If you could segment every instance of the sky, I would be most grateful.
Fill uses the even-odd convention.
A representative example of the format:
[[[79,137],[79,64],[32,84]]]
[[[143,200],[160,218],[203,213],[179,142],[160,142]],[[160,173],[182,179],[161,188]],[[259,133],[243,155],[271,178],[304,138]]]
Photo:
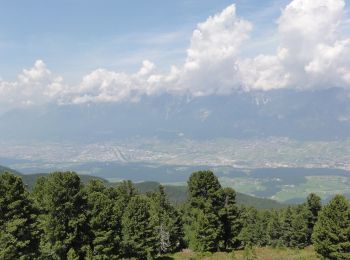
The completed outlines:
[[[114,102],[129,101],[136,102],[144,95],[155,95],[166,92],[176,95],[189,94],[194,96],[231,94],[238,90],[250,91],[257,90],[266,91],[283,88],[310,89],[332,87],[350,88],[350,22],[348,12],[349,8],[345,0],[239,0],[235,1],[217,0],[150,0],[146,1],[84,0],[39,0],[27,1],[13,0],[0,2],[0,104],[13,107],[53,102],[58,103]]]
[[[81,75],[102,66],[109,69],[118,69],[126,71],[132,71],[145,59],[151,59],[162,65],[167,65],[184,61],[191,34],[197,23],[204,21],[211,15],[218,13],[234,2],[243,15],[256,20],[258,24],[265,23],[268,28],[273,26],[282,6],[284,1],[270,1],[242,0],[236,2],[228,1],[193,0],[181,1],[160,0],[138,1],[134,0],[130,1],[101,0],[97,1],[85,0],[73,0],[47,1],[43,0],[27,1],[12,0],[0,2],[0,59],[7,62],[0,62],[0,76],[12,79],[25,67],[32,66],[35,60],[42,59],[57,73],[78,80]],[[267,31],[267,27],[260,29]]]

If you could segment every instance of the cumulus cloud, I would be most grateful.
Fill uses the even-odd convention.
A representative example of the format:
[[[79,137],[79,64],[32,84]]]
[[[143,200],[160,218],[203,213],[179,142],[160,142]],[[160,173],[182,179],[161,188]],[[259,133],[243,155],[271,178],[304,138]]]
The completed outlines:
[[[321,87],[350,87],[350,39],[342,36],[339,28],[344,19],[345,9],[345,0],[294,0],[283,9],[280,17],[277,21],[277,33],[280,41],[275,54],[261,54],[255,57],[247,58],[241,56],[241,49],[244,42],[248,40],[253,27],[251,23],[237,16],[235,5],[230,5],[221,12],[198,24],[192,34],[183,64],[179,66],[173,66],[168,70],[160,69],[153,63],[147,60],[143,61],[139,69],[134,73],[126,73],[113,71],[100,68],[84,76],[79,84],[75,85],[64,84],[62,77],[54,75],[41,60],[36,61],[32,68],[23,70],[14,82],[0,81],[0,103],[10,106],[51,102],[79,104],[89,102],[114,102],[127,101],[136,102],[145,95],[155,95],[166,92],[176,95],[189,95],[193,96],[214,95],[223,95],[231,93],[238,89],[251,90],[268,90],[280,88],[298,88],[303,89]]]
[[[195,95],[225,94],[230,92],[239,85],[235,63],[238,57],[242,43],[248,39],[252,26],[249,22],[237,17],[235,5],[231,5],[221,12],[221,13],[209,18],[203,23],[198,24],[197,29],[193,32],[190,46],[187,51],[187,57],[184,65],[181,71],[178,85]]]
[[[144,61],[139,71],[135,74],[127,74],[99,69],[84,77],[84,78],[76,94],[78,95],[73,101],[78,103],[89,101],[105,101],[136,100],[143,95],[151,95],[166,92],[177,94],[189,94],[194,96],[215,94],[218,93],[227,93],[238,86],[235,64],[239,53],[240,46],[248,37],[252,27],[250,23],[237,17],[235,5],[230,5],[220,13],[214,16],[210,17],[204,22],[198,24],[192,35],[186,58],[184,64],[180,67],[172,66],[169,72],[165,72],[161,73],[157,72],[155,65],[149,61]],[[85,95],[79,96],[81,92]]]
[[[278,20],[278,33],[280,40],[280,45],[275,55],[259,55],[258,57],[250,59],[241,59],[239,62],[239,68],[243,86],[247,89],[261,89],[265,90],[288,87],[298,88],[302,89],[320,87],[347,87],[349,83],[348,78],[350,70],[350,60],[345,57],[349,52],[349,39],[343,39],[339,31],[339,26],[342,20],[345,9],[345,4],[344,0],[294,0],[283,10],[281,16]]]
[[[37,60],[32,68],[28,69],[24,69],[21,74],[19,74],[16,81],[10,82],[0,80],[0,103],[5,105],[9,107],[14,107],[23,105],[34,104],[40,104],[45,103],[54,99],[64,93],[64,86],[62,82],[63,79],[60,77],[55,77],[47,68],[44,62],[40,60]]]
[[[155,69],[155,65],[149,61],[145,60],[137,73],[133,74],[120,73],[103,69],[98,69],[87,75],[83,79],[80,85],[71,89],[71,101],[74,103],[97,102],[116,102],[126,100],[137,101],[140,96],[144,94],[151,95],[155,91],[154,86],[159,82],[157,75],[154,73]]]

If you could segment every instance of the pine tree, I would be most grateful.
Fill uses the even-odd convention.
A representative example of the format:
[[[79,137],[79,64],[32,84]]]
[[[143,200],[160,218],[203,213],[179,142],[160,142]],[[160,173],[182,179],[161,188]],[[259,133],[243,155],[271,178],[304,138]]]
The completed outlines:
[[[109,197],[110,194],[101,181],[97,180],[91,180],[88,184],[86,188],[88,207],[89,224],[92,234],[92,246],[94,254],[94,259],[119,259],[121,254],[120,242],[121,238],[121,221],[119,212],[115,212],[116,208],[114,205],[114,201]]]
[[[221,217],[225,204],[225,197],[224,192],[216,176],[210,171],[200,171],[192,173],[188,181],[189,197],[186,213],[184,217],[185,235],[187,241],[190,247],[199,251],[211,251],[211,252],[219,250],[223,243],[224,237],[224,231]]]
[[[299,212],[295,211],[293,212],[292,223],[291,222],[292,227],[292,231],[291,240],[289,246],[293,248],[297,248],[301,249],[307,246],[308,244],[308,228],[307,223],[305,220],[305,209],[303,206]]]
[[[317,253],[327,259],[350,259],[350,203],[344,196],[340,195],[336,195],[327,205],[323,207],[318,216],[318,220],[314,227],[314,231],[312,237],[315,249]]]
[[[317,221],[318,217],[318,214],[322,207],[321,200],[321,198],[315,194],[313,193],[312,193],[308,195],[306,205],[305,205],[307,209],[307,216],[306,214],[308,230],[307,233],[307,240],[308,244],[311,244],[311,238],[313,231],[314,226]]]
[[[282,224],[282,228],[283,232],[282,239],[283,246],[290,247],[291,247],[292,242],[293,228],[292,224],[293,218],[293,212],[291,207],[289,206],[283,213]]]
[[[282,246],[283,242],[282,237],[283,234],[282,225],[278,211],[274,210],[271,213],[270,220],[268,224],[267,231],[268,238],[269,244],[270,246],[277,247]]]
[[[208,200],[212,204],[213,208],[217,211],[223,208],[225,201],[225,197],[222,188],[217,178],[212,171],[199,171],[192,173],[189,179],[188,184],[189,197],[189,201],[192,207],[199,208],[203,207]]]
[[[211,204],[207,202],[203,207],[203,209],[192,209],[194,217],[193,216],[191,224],[187,228],[191,231],[190,233],[191,237],[190,238],[189,244],[191,248],[199,252],[213,252],[218,251],[222,236],[222,224],[217,214],[215,214]]]
[[[138,193],[135,187],[132,182],[128,180],[129,181],[124,181],[120,184],[117,186],[115,190],[110,190],[108,191],[112,194],[109,196],[114,197],[115,201],[115,207],[117,208],[117,212],[124,212],[129,203],[132,198],[138,194]]]
[[[122,220],[122,226],[123,242],[125,250],[125,257],[135,257],[139,259],[146,259],[148,255],[153,255],[157,253],[158,245],[158,239],[156,229],[156,224],[153,219],[151,213],[151,208],[149,199],[141,195],[137,195],[132,197],[124,213]]]
[[[244,206],[241,210],[241,214],[240,218],[242,219],[242,228],[239,234],[239,239],[241,246],[245,247],[248,246],[256,245],[257,244],[259,239],[258,234],[258,224],[259,226],[258,217],[258,213],[257,209],[251,207],[245,208]]]
[[[239,214],[239,210],[236,204],[235,197],[236,199],[236,194],[234,190],[230,188],[225,188],[224,190],[225,202],[224,207],[220,213],[221,221],[223,224],[223,242],[222,249],[226,251],[230,251],[235,248],[239,245],[239,241],[238,236],[242,228],[242,225]]]
[[[151,199],[151,214],[155,220],[157,233],[158,233],[158,253],[162,254],[170,252],[174,252],[180,249],[183,244],[183,226],[181,218],[179,213],[177,209],[171,205],[165,193],[164,187],[160,185],[158,191],[150,194],[149,195]]]
[[[58,172],[49,175],[44,182],[41,180],[40,185],[44,185],[40,189],[42,193],[38,201],[41,201],[43,214],[40,219],[42,231],[41,247],[41,251],[44,258],[65,259],[71,248],[80,258],[84,256],[84,248],[87,248],[90,243],[89,239],[91,235],[88,227],[88,221],[86,213],[87,209],[87,204],[86,197],[82,190],[82,185],[77,174],[70,172],[62,173]]]
[[[36,215],[36,211],[33,206],[32,202],[29,198],[29,194],[25,189],[21,178],[9,173],[0,174],[0,259],[8,260],[17,259],[33,259],[37,256],[38,252],[39,239],[37,231]]]
[[[258,212],[258,215],[256,229],[257,238],[256,245],[259,246],[264,247],[262,246],[267,246],[269,241],[268,240],[268,233],[267,235],[268,225],[270,220],[271,214],[269,210],[262,210]]]

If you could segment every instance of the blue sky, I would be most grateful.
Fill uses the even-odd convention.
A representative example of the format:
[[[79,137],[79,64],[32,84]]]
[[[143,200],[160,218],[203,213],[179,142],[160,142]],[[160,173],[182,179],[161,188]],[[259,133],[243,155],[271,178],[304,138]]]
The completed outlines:
[[[28,68],[38,59],[44,60],[52,70],[71,81],[78,81],[83,74],[100,67],[116,70],[129,71],[135,71],[142,60],[149,59],[161,66],[180,63],[184,60],[192,32],[198,23],[219,12],[232,3],[236,3],[238,15],[244,18],[254,22],[254,38],[265,37],[272,33],[281,9],[289,1],[279,0],[239,0],[235,1],[217,0],[181,0],[177,1],[165,0],[149,0],[145,1],[135,0],[122,1],[110,0],[62,0],[58,1],[38,0],[28,1],[12,0],[0,2],[0,61],[0,77],[11,81],[24,68]]]

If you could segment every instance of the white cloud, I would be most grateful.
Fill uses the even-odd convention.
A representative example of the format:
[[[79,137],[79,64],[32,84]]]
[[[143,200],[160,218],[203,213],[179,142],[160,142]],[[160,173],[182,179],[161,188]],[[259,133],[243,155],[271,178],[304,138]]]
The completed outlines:
[[[36,61],[32,68],[23,70],[14,82],[0,81],[0,103],[10,107],[28,104],[40,104],[49,102],[68,103],[103,102],[137,101],[145,95],[155,95],[166,92],[177,95],[184,94],[195,96],[210,95],[218,94],[222,95],[230,93],[238,89],[251,90],[269,90],[279,88],[308,88],[338,86],[345,87],[350,87],[350,38],[343,37],[339,28],[344,22],[345,4],[344,0],[294,0],[283,9],[280,17],[277,22],[277,33],[279,40],[279,46],[275,54],[269,55],[261,54],[251,58],[241,57],[241,47],[248,39],[253,27],[251,23],[237,16],[235,5],[230,5],[221,12],[198,24],[192,34],[186,56],[182,65],[178,66],[171,66],[169,71],[157,68],[153,63],[147,60],[143,61],[139,70],[134,73],[127,73],[112,71],[100,68],[84,76],[79,84],[72,86],[65,84],[62,77],[54,75],[41,60]]]
[[[282,62],[288,54],[288,49],[279,49],[276,56],[270,55],[260,55],[252,59],[244,59],[238,62],[238,65],[240,73],[240,78],[242,83],[242,87],[247,91],[255,89],[267,90],[287,87],[290,81],[290,74],[286,71],[282,65]]]
[[[336,41],[333,45],[319,44],[314,52],[314,55],[311,61],[305,66],[305,70],[316,83],[323,82],[326,84],[330,84],[332,83],[336,86],[350,85],[350,63],[349,59],[350,55],[350,39],[345,39],[347,40]]]
[[[82,83],[78,86],[74,92],[73,103],[80,103],[90,101],[108,101],[136,100],[143,95],[152,95],[164,92],[176,94],[182,94],[186,93],[194,96],[216,94],[222,94],[230,92],[239,86],[235,65],[239,52],[240,47],[247,38],[252,27],[250,23],[237,17],[235,5],[231,5],[218,14],[209,18],[204,22],[198,24],[192,35],[190,45],[187,51],[187,56],[183,65],[179,67],[173,65],[168,73],[162,73],[157,71],[155,65],[149,61],[143,61],[141,68],[136,74],[129,74],[121,73],[99,69],[84,77]]]
[[[178,87],[186,89],[192,94],[197,95],[223,94],[232,91],[233,88],[237,88],[239,84],[237,80],[237,71],[235,67],[235,63],[239,53],[242,43],[247,39],[252,28],[252,26],[249,22],[237,17],[235,5],[231,5],[222,11],[221,13],[209,18],[203,23],[198,24],[197,29],[193,32],[190,46],[187,51],[187,57],[179,78]]]
[[[16,81],[10,82],[0,80],[0,103],[5,105],[9,107],[15,107],[30,104],[40,104],[45,103],[52,100],[56,98],[64,93],[64,87],[61,77],[55,77],[47,68],[44,62],[40,60],[37,60],[32,68],[28,69],[24,69],[21,74],[19,74]]]
[[[240,74],[242,79],[242,83],[246,89],[261,89],[265,90],[288,87],[303,89],[308,88],[313,88],[332,87],[337,86],[348,87],[349,83],[347,76],[350,71],[350,60],[345,58],[349,51],[349,39],[342,39],[339,29],[344,13],[346,3],[342,0],[293,0],[282,12],[282,14],[278,21],[278,33],[280,40],[280,45],[276,55],[261,55],[252,59],[241,59],[239,63]]]

